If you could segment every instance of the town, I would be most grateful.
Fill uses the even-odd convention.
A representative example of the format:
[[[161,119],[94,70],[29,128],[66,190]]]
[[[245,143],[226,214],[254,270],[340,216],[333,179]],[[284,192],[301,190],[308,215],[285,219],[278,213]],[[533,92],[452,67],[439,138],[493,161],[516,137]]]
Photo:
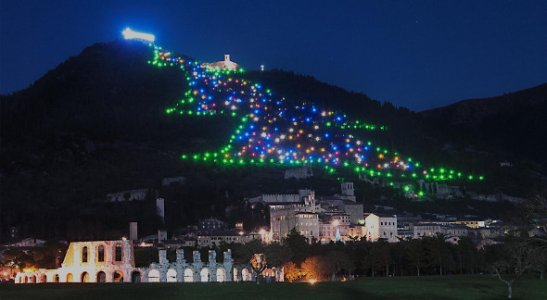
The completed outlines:
[[[47,241],[31,237],[3,245],[0,258],[3,264],[0,274],[2,280],[11,280],[17,283],[80,282],[200,282],[253,281],[266,278],[270,281],[296,280],[299,276],[286,272],[289,257],[275,265],[275,261],[260,273],[255,272],[247,260],[234,261],[231,248],[242,250],[248,245],[267,247],[271,245],[286,246],[291,236],[298,235],[309,245],[336,245],[340,247],[363,242],[385,244],[409,243],[414,240],[435,239],[447,245],[459,246],[462,242],[478,253],[486,247],[502,243],[506,234],[515,229],[505,225],[501,220],[482,219],[472,215],[457,216],[446,214],[423,214],[400,211],[395,212],[394,207],[375,205],[375,211],[364,211],[363,204],[357,201],[353,182],[342,182],[339,187],[340,192],[332,195],[316,196],[315,191],[308,189],[299,189],[295,194],[264,194],[244,199],[245,204],[252,208],[259,205],[267,208],[262,218],[269,217],[269,222],[248,230],[243,222],[229,223],[219,218],[203,218],[197,224],[186,226],[174,232],[169,232],[162,227],[156,228],[157,234],[139,236],[139,223],[135,221],[127,224],[127,234],[117,240],[101,241],[67,242],[59,241],[61,247],[55,260],[57,268],[45,269],[24,261],[21,256],[47,246]],[[149,200],[149,189],[136,189],[106,194],[104,202],[123,205]],[[153,199],[157,216],[164,225],[166,216],[165,198],[158,197]],[[391,276],[396,274],[393,261],[375,271],[373,265],[369,271],[373,277],[375,272]],[[175,177],[162,179],[162,186],[184,186],[185,177]],[[135,258],[140,253],[154,253],[147,266]],[[529,236],[545,236],[545,225],[528,232]],[[355,265],[334,272],[344,271],[343,278],[352,278]],[[296,169],[300,180],[311,175],[311,170]],[[285,173],[286,180],[294,179],[295,169],[288,169]],[[16,239],[17,229],[13,227],[12,238]],[[168,258],[167,252],[174,253],[172,262]],[[222,259],[218,260],[216,256],[219,250]],[[440,264],[440,274],[444,273]]]
[[[353,299],[511,299],[544,300],[547,293],[547,159],[547,121],[546,2],[534,1],[333,1],[107,1],[1,1],[0,12],[0,300],[59,299],[303,299],[326,300]]]

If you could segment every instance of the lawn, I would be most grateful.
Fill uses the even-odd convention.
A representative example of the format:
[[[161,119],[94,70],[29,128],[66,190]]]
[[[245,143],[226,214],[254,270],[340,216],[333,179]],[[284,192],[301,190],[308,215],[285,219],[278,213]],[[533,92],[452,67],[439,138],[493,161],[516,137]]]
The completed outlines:
[[[78,300],[95,299],[104,300],[113,299],[117,300],[130,299],[220,299],[224,300],[229,299],[311,299],[315,300],[328,299],[406,299],[417,300],[428,299],[435,300],[464,299],[468,300],[479,299],[506,299],[505,286],[492,276],[446,276],[438,277],[367,278],[349,282],[326,282],[313,285],[305,283],[289,283],[263,284],[257,285],[253,283],[215,283],[171,284],[164,283],[136,284],[66,284],[0,285],[0,300],[17,299],[74,299]],[[516,283],[514,290],[514,299],[539,300],[547,300],[547,284],[537,279],[524,279]]]

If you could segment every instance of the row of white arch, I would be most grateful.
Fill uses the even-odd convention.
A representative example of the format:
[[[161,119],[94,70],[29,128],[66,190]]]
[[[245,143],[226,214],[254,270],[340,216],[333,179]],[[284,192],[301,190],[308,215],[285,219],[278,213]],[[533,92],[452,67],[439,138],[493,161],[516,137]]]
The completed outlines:
[[[200,282],[253,281],[253,276],[252,271],[246,267],[241,268],[241,272],[236,268],[232,268],[232,272],[227,272],[225,268],[219,266],[216,270],[216,275],[212,279],[212,273],[209,267],[203,267],[198,274],[194,274],[194,269],[190,268],[184,269],[181,281],[178,280],[178,271],[174,268],[169,268],[166,273],[165,279],[163,280],[159,269],[154,269],[144,270],[136,269],[130,272],[126,279],[122,270],[115,270],[107,279],[107,272],[100,270],[92,277],[91,272],[85,271],[81,272],[77,277],[71,271],[63,275],[50,273],[48,277],[48,273],[37,271],[30,273],[19,273],[16,278],[16,283],[22,284],[33,283],[70,283],[75,282],[84,283],[97,282],[101,283],[108,282],[149,282],[153,283],[157,282],[183,282],[187,283]],[[232,278],[227,278],[230,273],[232,274]]]
[[[200,270],[199,274],[199,278],[195,278],[194,270],[190,268],[185,268],[183,275],[183,282],[226,282],[228,278],[227,277],[227,273],[225,269],[221,267],[216,269],[216,278],[211,278],[211,270],[207,267],[205,267]],[[232,273],[233,277],[231,281],[252,281],[252,272],[248,269],[244,267],[241,271],[241,278],[236,269],[234,268]],[[157,269],[153,269],[148,272],[147,277],[147,282],[160,282],[161,280],[160,271]],[[166,282],[178,282],[177,276],[178,274],[176,269],[171,268],[166,271]]]

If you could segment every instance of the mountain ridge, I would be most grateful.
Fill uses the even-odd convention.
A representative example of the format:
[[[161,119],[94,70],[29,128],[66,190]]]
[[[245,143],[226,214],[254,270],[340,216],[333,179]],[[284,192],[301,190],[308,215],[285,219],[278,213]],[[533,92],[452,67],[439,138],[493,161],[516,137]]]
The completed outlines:
[[[168,198],[167,205],[191,222],[203,214],[224,215],[226,209],[246,196],[260,191],[279,192],[304,186],[316,188],[336,184],[336,177],[299,182],[284,182],[280,170],[267,168],[247,170],[217,166],[197,166],[182,162],[179,157],[181,152],[208,149],[222,145],[234,126],[230,118],[221,118],[214,122],[207,118],[184,118],[165,114],[165,109],[182,98],[185,88],[181,70],[152,68],[146,63],[151,54],[147,46],[139,42],[118,40],[113,42],[94,44],[51,70],[28,88],[7,96],[0,96],[0,136],[1,140],[0,161],[1,198],[0,203],[0,235],[14,224],[25,224],[20,232],[47,237],[54,235],[79,238],[97,231],[91,230],[71,236],[66,230],[75,226],[83,219],[87,225],[105,228],[124,228],[132,214],[99,204],[106,193],[141,187],[156,187],[163,177],[184,175],[191,181],[184,190],[182,203]],[[430,116],[371,99],[366,95],[347,91],[307,76],[279,70],[265,71],[248,71],[245,75],[251,80],[259,81],[288,98],[309,100],[375,122],[387,125],[389,129],[380,139],[384,145],[442,165],[456,164],[488,171],[485,192],[500,191],[530,196],[545,188],[531,173],[539,168],[530,167],[530,156],[522,157],[513,148],[508,156],[506,149],[488,147],[481,136],[476,137]],[[509,157],[516,166],[513,170],[499,169],[498,162]],[[140,213],[138,218],[146,225],[156,222],[150,213]],[[39,224],[45,221],[52,222],[52,233]],[[369,189],[364,183],[358,185],[363,196]]]

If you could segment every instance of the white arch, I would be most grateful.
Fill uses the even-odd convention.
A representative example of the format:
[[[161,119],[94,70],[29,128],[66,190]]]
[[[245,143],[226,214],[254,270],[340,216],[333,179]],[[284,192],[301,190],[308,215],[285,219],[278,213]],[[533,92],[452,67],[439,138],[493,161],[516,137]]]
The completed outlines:
[[[171,269],[168,270],[166,275],[167,279],[167,282],[177,282],[177,272],[176,270],[171,268]]]
[[[239,279],[239,271],[235,266],[232,270],[233,274],[232,272],[233,279],[231,279],[235,282],[241,281]]]
[[[252,274],[247,268],[243,268],[241,272],[242,276],[242,281],[252,281]]]
[[[221,267],[222,268],[217,268],[216,279],[217,282],[225,282],[226,280],[226,271],[225,269]]]
[[[148,282],[160,282],[160,274],[159,270],[155,269],[153,269],[148,272]]]
[[[184,282],[194,282],[194,273],[193,269],[190,268],[186,268],[184,271]]]
[[[210,282],[211,280],[211,273],[209,269],[207,268],[203,268],[200,272],[201,282]]]

